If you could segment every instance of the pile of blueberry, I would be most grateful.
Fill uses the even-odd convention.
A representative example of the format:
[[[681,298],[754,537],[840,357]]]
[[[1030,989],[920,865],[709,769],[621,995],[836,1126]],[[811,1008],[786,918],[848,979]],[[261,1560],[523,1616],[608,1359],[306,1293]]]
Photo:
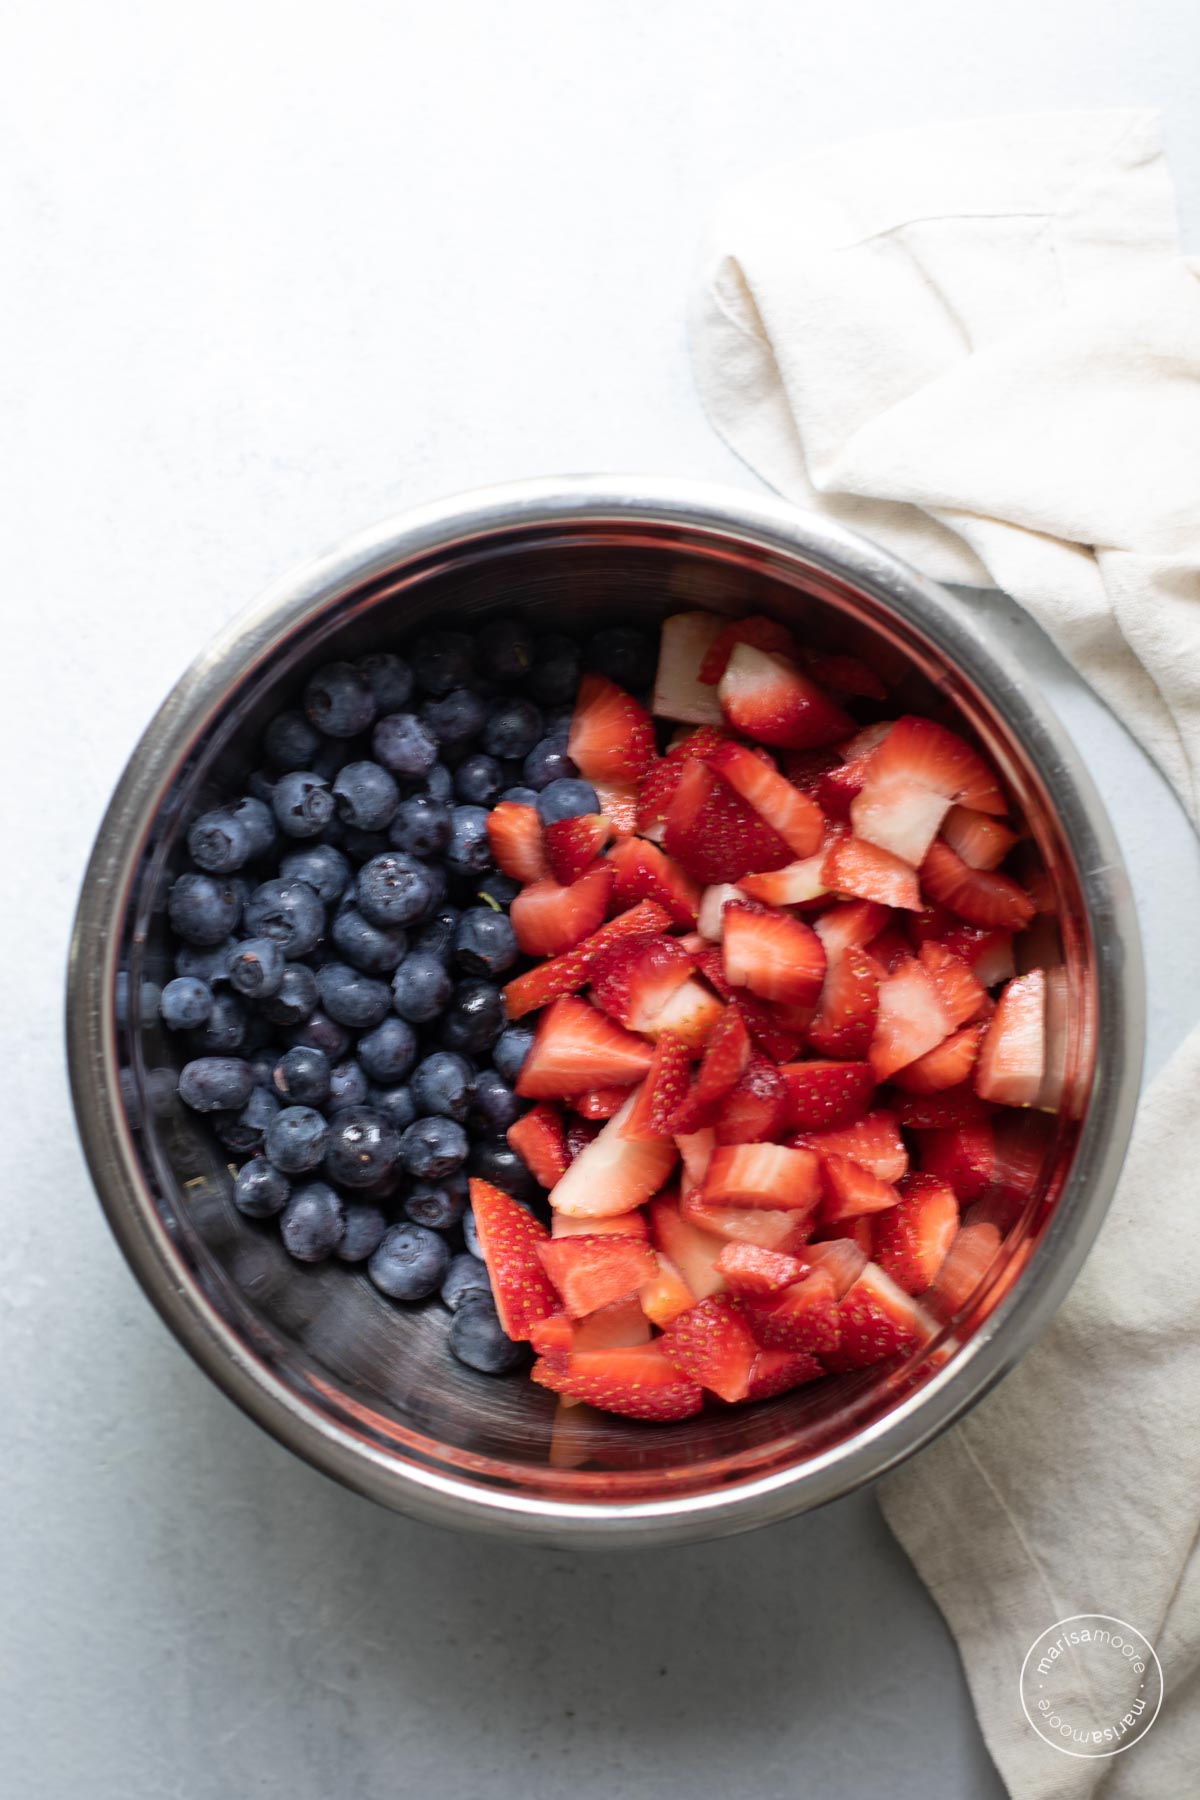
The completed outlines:
[[[598,800],[565,751],[582,656],[575,641],[503,618],[474,633],[428,631],[402,657],[387,651],[317,669],[298,709],[279,712],[263,733],[263,763],[233,795],[195,819],[186,837],[191,866],[176,877],[167,900],[176,969],[157,1002],[164,1025],[184,1036],[190,1056],[179,1075],[179,1098],[205,1116],[238,1168],[233,1198],[254,1219],[278,1216],[283,1244],[297,1260],[363,1263],[376,1288],[398,1302],[439,1293],[453,1313],[449,1345],[464,1363],[497,1374],[526,1360],[500,1329],[467,1205],[470,1173],[530,1202],[539,1190],[504,1136],[523,1108],[513,1091],[533,1031],[506,1021],[501,986],[521,960],[507,909],[518,886],[491,863],[487,811],[502,798],[536,805],[544,823],[597,810]],[[657,648],[644,632],[616,626],[588,640],[586,663],[629,687],[646,686]]]

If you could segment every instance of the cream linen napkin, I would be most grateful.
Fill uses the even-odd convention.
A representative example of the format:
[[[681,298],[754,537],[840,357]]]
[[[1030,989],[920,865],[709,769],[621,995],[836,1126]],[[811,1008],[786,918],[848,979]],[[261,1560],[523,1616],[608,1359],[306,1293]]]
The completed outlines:
[[[1200,824],[1200,279],[1179,253],[1171,187],[1154,114],[1124,111],[995,119],[836,146],[752,178],[720,203],[693,308],[693,348],[700,392],[713,423],[738,453],[785,495],[873,536],[939,579],[1004,588],[1024,604],[1161,766]],[[1061,1318],[1015,1373],[961,1425],[882,1486],[884,1512],[955,1630],[989,1750],[1018,1800],[1179,1800],[1200,1790],[1200,1308],[1192,1271],[1200,1181],[1194,1118],[1200,1091],[1200,1030],[1145,1098],[1118,1201]],[[1158,1647],[1168,1694],[1151,1734],[1115,1758],[1082,1761],[1048,1748],[1025,1722],[1017,1694],[1021,1662],[1033,1638],[1061,1618],[1095,1610],[1130,1622]]]

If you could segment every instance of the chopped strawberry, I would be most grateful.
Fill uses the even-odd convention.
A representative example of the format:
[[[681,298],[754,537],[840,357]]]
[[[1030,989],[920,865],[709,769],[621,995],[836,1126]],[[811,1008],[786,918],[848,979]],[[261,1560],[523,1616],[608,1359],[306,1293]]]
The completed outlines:
[[[987,1025],[975,1074],[975,1087],[982,1099],[1013,1106],[1030,1106],[1037,1101],[1045,1073],[1046,1013],[1046,978],[1044,970],[1035,969],[1007,984]]]
[[[853,1126],[837,1131],[803,1133],[793,1140],[799,1147],[811,1148],[823,1156],[835,1154],[847,1156],[869,1169],[885,1182],[894,1183],[907,1171],[908,1154],[899,1132],[894,1114],[877,1109]]]
[[[545,847],[551,870],[556,881],[568,885],[583,875],[595,862],[611,836],[611,824],[600,812],[553,822],[544,829]]]
[[[668,1121],[686,1095],[690,1076],[690,1056],[684,1041],[671,1031],[663,1031],[656,1040],[647,1074],[634,1100],[634,1105],[626,1119],[624,1130],[626,1136],[640,1140],[664,1139],[673,1135],[668,1128]]]
[[[857,1279],[870,1259],[868,1250],[861,1245],[855,1235],[825,1237],[824,1241],[813,1241],[806,1247],[806,1255],[815,1270],[819,1268],[829,1274],[833,1282],[837,1298],[841,1299]],[[857,1221],[846,1221],[845,1230],[861,1226],[871,1235],[871,1220],[869,1215],[861,1215]]]
[[[716,1270],[715,1265],[723,1245],[722,1238],[694,1224],[683,1216],[677,1196],[661,1195],[651,1201],[649,1208],[651,1238],[660,1255],[674,1267],[694,1297],[699,1299],[725,1290],[725,1277]]]
[[[813,796],[827,818],[845,825],[849,824],[852,804],[866,783],[868,759],[864,757],[850,763],[837,763],[818,778],[813,789]]]
[[[737,1307],[727,1297],[711,1295],[671,1322],[660,1341],[663,1353],[683,1375],[699,1383],[725,1401],[736,1402],[746,1398],[759,1347]]]
[[[592,962],[600,951],[621,938],[660,932],[670,924],[669,915],[652,901],[642,901],[595,931],[569,951],[509,982],[503,991],[508,1017],[515,1020],[563,995],[573,993],[586,984]]]
[[[809,925],[789,914],[754,901],[731,902],[725,907],[722,952],[725,977],[734,987],[745,987],[762,999],[810,1007],[817,999],[825,977],[826,955],[820,939]]]
[[[740,644],[750,645],[762,651],[778,653],[786,657],[795,657],[797,644],[790,630],[778,622],[762,615],[752,615],[746,618],[730,622],[718,634],[707,651],[699,669],[699,680],[707,685],[716,686],[724,674],[735,647]]]
[[[716,1144],[715,1132],[710,1129],[701,1129],[693,1132],[673,1134],[682,1162],[684,1186],[690,1190],[702,1187]]]
[[[976,1062],[984,1026],[980,1023],[961,1028],[932,1050],[895,1072],[894,1079],[897,1086],[909,1092],[928,1093],[955,1087],[967,1081]]]
[[[829,967],[819,1000],[817,1011],[808,1028],[808,1038],[813,1048],[831,1057],[860,1058],[866,1054],[875,1030],[878,1014],[879,979],[869,957],[860,949],[850,947]]]
[[[1045,998],[1045,1062],[1043,1078],[1034,1104],[1041,1110],[1056,1112],[1061,1107],[1068,1071],[1069,994],[1067,970],[1058,964],[1045,970],[1046,991]]]
[[[705,885],[735,881],[748,872],[780,867],[793,859],[788,844],[724,780],[696,758],[684,761],[679,781],[664,820],[663,848],[687,873]]]
[[[866,1062],[812,1060],[785,1064],[778,1070],[787,1090],[784,1129],[793,1131],[810,1130],[837,1130],[854,1124],[869,1112],[876,1084],[870,1065]]]
[[[955,1313],[970,1300],[994,1262],[1000,1250],[1001,1238],[996,1225],[980,1222],[966,1224],[958,1231],[935,1276],[927,1298],[948,1314]]]
[[[851,804],[850,820],[855,836],[885,850],[913,868],[919,867],[933,842],[949,806],[947,799],[915,781],[904,779],[885,780],[871,775]]]
[[[661,1329],[695,1304],[696,1297],[673,1262],[660,1250],[655,1250],[656,1272],[640,1289],[639,1300],[646,1318]]]
[[[741,1144],[716,1147],[704,1179],[703,1196],[704,1203],[803,1211],[811,1211],[820,1197],[820,1179],[817,1158],[810,1151],[773,1144]]]
[[[493,859],[505,875],[523,883],[538,882],[548,873],[548,866],[542,826],[535,807],[511,801],[502,801],[489,812],[487,820],[488,837]]]
[[[851,947],[862,949],[875,940],[889,922],[890,914],[886,907],[875,902],[859,900],[836,905],[824,912],[813,926],[825,947],[828,962],[831,967],[845,951]]]
[[[550,1194],[553,1209],[574,1216],[594,1218],[619,1215],[639,1205],[662,1187],[675,1162],[677,1153],[673,1141],[641,1141],[625,1137],[622,1130],[635,1102],[632,1096],[621,1110],[604,1125],[599,1135],[581,1151]]]
[[[719,1240],[745,1242],[791,1255],[803,1252],[812,1224],[805,1214],[791,1210],[711,1203],[694,1191],[682,1195],[680,1202],[681,1216],[706,1234]]]
[[[706,756],[707,765],[717,772],[772,830],[785,840],[794,858],[810,858],[821,845],[825,830],[825,819],[814,801],[791,784],[761,755],[743,745],[728,740]]]
[[[916,871],[889,851],[854,836],[846,836],[832,841],[824,854],[823,879],[830,890],[847,896],[875,902],[881,905],[916,910],[921,904],[920,889]]]
[[[556,1107],[538,1102],[509,1128],[506,1135],[508,1144],[522,1159],[539,1185],[547,1189],[552,1188],[566,1170],[568,1162],[562,1119]]]
[[[676,790],[682,771],[681,761],[663,757],[657,759],[642,776],[637,787],[636,826],[639,831],[648,831],[661,824]]]
[[[780,753],[780,761],[784,774],[797,788],[815,798],[818,785],[825,775],[843,766],[843,760],[835,749],[829,748],[820,750],[785,750]]]
[[[994,870],[1006,857],[1018,841],[1016,834],[990,814],[955,804],[947,813],[941,827],[942,835],[959,857],[973,869]]]
[[[874,753],[890,734],[896,721],[884,720],[863,727],[837,746],[840,756],[844,762],[861,764],[865,772]]]
[[[724,923],[724,907],[728,902],[746,898],[743,886],[729,883],[720,883],[708,887],[703,890],[697,915],[697,930],[708,943],[719,943],[723,935]],[[746,881],[757,879],[754,877],[744,877]]]
[[[897,1070],[914,1061],[939,1044],[951,1033],[951,1023],[931,976],[917,959],[911,957],[880,983],[878,1020],[868,1055],[877,1080],[885,1080]]]
[[[745,896],[776,906],[804,905],[820,898],[829,891],[824,881],[825,851],[821,850],[815,855],[789,864],[778,870],[748,875],[742,878],[741,889]]]
[[[527,1340],[533,1323],[559,1310],[559,1298],[542,1267],[537,1248],[550,1238],[545,1226],[509,1195],[484,1181],[472,1178],[469,1184],[470,1200],[480,1246],[488,1271],[498,1316],[505,1333],[514,1340]]]
[[[896,1188],[873,1174],[871,1170],[843,1155],[827,1154],[821,1157],[821,1173],[824,1191],[821,1213],[822,1225],[830,1225],[882,1211],[895,1206],[899,1198]]]
[[[812,1355],[805,1352],[783,1349],[762,1349],[754,1361],[746,1396],[747,1401],[758,1401],[778,1396],[825,1374],[824,1366]]]
[[[614,1302],[636,1294],[640,1287],[657,1273],[653,1252],[644,1241],[609,1233],[544,1239],[537,1244],[537,1254],[570,1317],[580,1318]]]
[[[728,731],[722,726],[699,725],[687,730],[679,729],[672,736],[665,753],[667,761],[678,762],[694,759],[704,760],[721,744],[728,741]]]
[[[657,753],[653,722],[642,706],[630,695],[605,676],[589,673],[582,678],[575,703],[566,750],[585,779],[613,782],[637,781],[655,761]]]
[[[918,953],[919,959],[932,978],[945,1011],[953,1026],[958,1027],[977,1020],[988,1011],[989,999],[985,988],[973,973],[966,961],[935,940],[923,942]]]
[[[610,851],[606,860],[614,871],[613,904],[622,908],[644,900],[655,902],[666,910],[674,924],[689,927],[696,926],[700,895],[700,885],[656,845],[640,838],[630,838],[620,842]]]
[[[725,1277],[730,1293],[761,1295],[771,1293],[802,1280],[807,1272],[807,1265],[795,1257],[744,1242],[728,1241],[718,1257],[716,1267]]]
[[[988,814],[1004,814],[1008,807],[996,777],[983,758],[958,735],[930,719],[909,715],[897,720],[879,747],[871,768],[872,779],[879,781],[903,780],[916,782],[949,800]]]
[[[994,1129],[990,1119],[984,1118],[974,1122],[945,1128],[922,1131],[916,1146],[921,1171],[948,1183],[964,1206],[989,1191],[997,1177],[998,1170]]]
[[[741,643],[733,651],[717,690],[724,716],[739,730],[760,743],[794,749],[820,748],[848,735],[853,723],[843,709],[785,658]]]
[[[574,949],[603,924],[613,886],[613,873],[610,867],[602,863],[565,887],[548,878],[534,881],[512,900],[510,916],[519,945],[525,955],[539,957],[558,956]]]
[[[605,1121],[614,1116],[630,1096],[628,1086],[590,1089],[573,1100],[574,1109],[584,1120]]]
[[[572,1350],[587,1351],[635,1347],[651,1342],[650,1325],[638,1297],[634,1295],[597,1309],[572,1326]],[[647,1251],[652,1259],[655,1255],[654,1251]]]
[[[609,1015],[636,1032],[644,1030],[691,974],[692,962],[676,940],[659,934],[620,940],[600,951],[593,959],[588,972],[592,1001]]]
[[[893,973],[911,955],[911,948],[907,939],[900,930],[894,918],[866,948],[864,953],[879,971],[878,979]]]
[[[943,946],[967,962],[972,972],[984,988],[990,988],[1009,979],[1016,973],[1012,934],[1004,931],[991,931],[964,923],[960,923],[941,937]]]
[[[597,794],[601,813],[611,826],[611,834],[622,839],[633,835],[638,829],[638,807],[637,788],[631,783],[595,781],[593,785]]]
[[[811,649],[805,651],[804,660],[809,673],[823,687],[844,697],[883,700],[887,698],[887,688],[878,673],[857,657],[842,653],[829,653]]]
[[[532,1380],[561,1395],[568,1395],[604,1411],[640,1419],[667,1421],[691,1417],[703,1407],[703,1388],[683,1378],[662,1353],[657,1341],[635,1347],[585,1351],[538,1359],[531,1370]]]
[[[1022,930],[1035,914],[1034,902],[1017,883],[998,873],[973,869],[958,856],[948,843],[939,838],[931,847],[920,869],[921,884],[928,897],[944,905],[970,924],[1007,931]]]
[[[920,1305],[874,1264],[869,1264],[838,1306],[842,1338],[836,1351],[823,1356],[826,1367],[837,1372],[868,1366],[895,1355],[908,1354],[924,1345],[934,1334],[934,1323]]]
[[[578,1115],[572,1114],[567,1119],[565,1130],[565,1146],[569,1163],[574,1161],[586,1146],[599,1134],[600,1126],[596,1123],[581,1119]]]
[[[821,1355],[837,1350],[841,1333],[838,1287],[830,1270],[819,1264],[806,1276],[780,1293],[758,1302],[749,1299],[743,1303],[752,1330],[763,1346]]]
[[[735,990],[726,979],[721,951],[715,948],[698,957],[698,967],[721,995],[731,999],[736,995],[735,1006],[743,1018],[755,1047],[776,1063],[794,1059],[801,1049],[801,1035],[786,1025],[774,1007],[745,990]]]
[[[557,1311],[534,1322],[530,1328],[528,1341],[538,1356],[551,1356],[557,1353],[569,1353],[575,1344],[575,1327],[565,1311]]]
[[[646,1034],[655,1039],[664,1031],[670,1031],[679,1037],[693,1053],[698,1053],[725,1010],[720,1000],[698,980],[690,978],[679,986],[669,1000],[644,1026]]]
[[[896,1110],[901,1127],[919,1130],[944,1129],[977,1122],[987,1117],[990,1111],[976,1094],[971,1081],[965,1081],[957,1086],[926,1094],[901,1094],[896,1097]]]
[[[699,672],[707,652],[722,630],[722,619],[708,612],[698,611],[673,615],[664,620],[661,630],[658,662],[651,709],[655,716],[700,725],[722,726],[723,715],[717,696],[712,687],[699,682]]]
[[[650,1066],[652,1051],[643,1041],[578,997],[564,996],[548,1007],[538,1025],[535,1038],[516,1081],[516,1092],[526,1099],[569,1098],[599,1087],[632,1085],[643,1077]]]
[[[935,1278],[959,1228],[958,1203],[952,1187],[934,1177],[921,1173],[907,1175],[899,1188],[900,1203],[875,1222],[875,1261],[908,1294],[918,1295],[924,1292]]]
[[[732,1144],[769,1141],[779,1134],[786,1114],[787,1090],[779,1069],[767,1058],[755,1052],[734,1089],[720,1102],[714,1121],[715,1140],[722,1144]]]
[[[649,1236],[648,1222],[639,1210],[606,1218],[578,1218],[555,1212],[551,1216],[551,1237],[556,1239],[584,1235],[612,1235],[647,1240]]]
[[[848,1242],[860,1258],[862,1267],[872,1257],[874,1246],[874,1217],[880,1215],[864,1212],[854,1216],[818,1224],[811,1240],[814,1248],[833,1242]]]
[[[673,1134],[690,1134],[711,1124],[721,1101],[731,1092],[748,1066],[751,1055],[751,1044],[744,1022],[734,1008],[727,1008],[717,1021],[705,1045],[703,1058],[696,1080],[670,1121]]]

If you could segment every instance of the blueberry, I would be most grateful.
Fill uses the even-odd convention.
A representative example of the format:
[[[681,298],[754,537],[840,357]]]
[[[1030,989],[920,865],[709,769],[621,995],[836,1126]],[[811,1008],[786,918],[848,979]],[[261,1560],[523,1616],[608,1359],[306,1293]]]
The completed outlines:
[[[531,788],[540,792],[553,782],[574,777],[578,774],[577,766],[567,754],[564,740],[557,737],[548,737],[541,740],[526,756],[522,768],[524,782]]]
[[[452,1258],[440,1291],[440,1298],[451,1311],[456,1311],[470,1298],[481,1298],[491,1301],[492,1291],[486,1264],[478,1257],[469,1253],[459,1253]]]
[[[240,799],[228,810],[231,817],[245,834],[249,847],[249,858],[253,860],[267,855],[274,847],[277,840],[277,832],[272,806],[268,797],[250,794]],[[273,780],[270,784],[271,798],[276,784]]]
[[[248,1062],[238,1057],[220,1056],[196,1059],[185,1064],[180,1073],[178,1091],[183,1102],[193,1110],[199,1112],[240,1109],[249,1099],[254,1087],[253,1074]]]
[[[495,1069],[510,1086],[515,1084],[532,1046],[535,1034],[532,1028],[519,1024],[511,1024],[502,1031],[493,1048],[492,1058]]]
[[[195,1028],[204,1025],[212,1012],[213,992],[205,982],[194,976],[177,976],[166,984],[162,991],[159,1002],[159,1010],[164,1023],[170,1030],[177,1031]]]
[[[501,801],[510,802],[523,805],[536,806],[537,793],[533,788],[522,785],[518,785],[505,789],[500,796]]]
[[[366,731],[376,716],[376,702],[370,683],[363,672],[348,663],[338,662],[317,670],[305,689],[304,708],[309,721],[327,736],[339,739],[352,738]]]
[[[401,1017],[389,1016],[376,1027],[359,1038],[357,1053],[362,1069],[371,1080],[386,1086],[401,1082],[410,1072],[417,1056],[417,1036],[411,1025]]]
[[[237,927],[242,910],[241,890],[225,877],[189,872],[180,875],[172,885],[168,900],[168,916],[176,934],[190,944],[205,948],[214,947],[223,943]]]
[[[457,805],[453,810],[451,839],[445,853],[446,864],[454,871],[465,874],[482,874],[491,864],[491,850],[487,830],[487,811],[483,806],[472,804]]]
[[[413,857],[394,851],[376,857],[359,869],[355,891],[359,910],[371,923],[385,927],[408,925],[426,916],[437,903],[437,885],[432,869]]]
[[[392,978],[392,1006],[401,1019],[417,1023],[427,1023],[439,1015],[448,1003],[453,987],[452,977],[442,962],[429,952],[414,950],[399,965]]]
[[[320,735],[299,711],[287,711],[280,714],[269,723],[264,734],[264,750],[268,761],[281,771],[306,769],[320,748]]]
[[[463,632],[440,630],[424,634],[412,645],[411,660],[417,683],[429,694],[439,696],[470,684],[473,671],[473,646],[470,637]]]
[[[317,836],[326,826],[333,815],[334,801],[326,779],[313,771],[290,771],[280,777],[273,794],[272,809],[281,830],[292,838],[309,838]]]
[[[519,953],[516,933],[507,914],[488,905],[469,908],[461,915],[455,935],[455,957],[460,968],[470,975],[494,975],[505,972],[516,962]]]
[[[455,793],[459,801],[468,806],[490,807],[495,803],[504,786],[504,775],[500,764],[495,758],[481,753],[468,756],[455,771]]]
[[[334,1064],[330,1070],[329,1105],[331,1110],[364,1103],[367,1098],[369,1085],[365,1072],[356,1060],[350,1059]]]
[[[507,1373],[521,1367],[529,1360],[527,1345],[509,1340],[502,1327],[494,1305],[490,1300],[471,1297],[464,1302],[452,1317],[448,1341],[453,1355],[465,1365],[479,1372],[491,1375]]]
[[[317,1007],[318,991],[315,972],[305,964],[293,962],[286,965],[279,987],[263,1004],[262,1012],[271,1022],[284,1025],[302,1024]]]
[[[280,1233],[284,1246],[296,1260],[315,1263],[326,1259],[340,1244],[345,1228],[345,1209],[341,1197],[324,1181],[314,1181],[293,1192],[281,1216]]]
[[[440,762],[434,764],[427,773],[422,791],[429,799],[445,803],[452,799],[453,791],[453,778],[450,769]]]
[[[436,1182],[456,1172],[466,1160],[470,1146],[465,1130],[455,1121],[439,1115],[419,1119],[406,1129],[400,1140],[400,1161],[406,1172],[414,1178],[425,1181]]]
[[[375,758],[388,770],[403,781],[418,782],[427,776],[437,761],[437,740],[426,723],[413,713],[394,713],[382,717],[375,726],[371,741]]]
[[[401,802],[391,822],[388,835],[392,846],[414,857],[429,857],[441,853],[449,845],[452,823],[451,809],[445,802],[434,800],[427,794],[417,794]]]
[[[176,975],[194,977],[214,987],[227,983],[229,959],[237,947],[237,940],[231,937],[214,946],[203,948],[187,944],[182,944],[175,954],[173,965]]]
[[[285,1175],[263,1157],[255,1157],[242,1166],[235,1179],[233,1196],[235,1204],[246,1215],[256,1218],[265,1218],[280,1212],[287,1203],[290,1193],[290,1184]]]
[[[586,662],[589,667],[627,690],[638,691],[648,689],[653,682],[657,664],[657,643],[650,634],[630,626],[615,626],[600,630],[589,639],[585,649]]]
[[[270,999],[280,991],[287,968],[283,951],[279,943],[268,937],[246,939],[238,945],[229,962],[229,982],[236,992],[250,999]]]
[[[395,1171],[399,1158],[400,1134],[388,1118],[370,1106],[360,1105],[339,1109],[330,1122],[325,1153],[325,1165],[328,1176],[341,1186],[357,1189],[368,1187]]]
[[[391,653],[382,652],[365,655],[357,660],[355,667],[367,682],[373,696],[378,714],[382,715],[398,711],[408,703],[413,689],[413,676],[408,664],[400,657]]]
[[[473,1093],[474,1071],[465,1058],[451,1051],[435,1051],[418,1065],[412,1077],[413,1100],[423,1115],[443,1115],[460,1123],[467,1118]]]
[[[208,873],[225,874],[236,872],[251,858],[251,840],[245,828],[228,808],[204,813],[190,827],[187,837],[188,852],[198,868]]]
[[[270,1091],[256,1085],[240,1113],[218,1114],[214,1120],[214,1128],[221,1144],[233,1154],[240,1156],[257,1155],[263,1148],[266,1130],[279,1110],[279,1102]]]
[[[386,1087],[370,1087],[366,1101],[372,1109],[381,1114],[392,1124],[398,1133],[402,1132],[418,1117],[418,1110],[410,1087],[405,1084]]]
[[[469,1165],[470,1174],[484,1180],[522,1201],[532,1200],[540,1191],[522,1159],[503,1139],[479,1141],[472,1148]]]
[[[318,988],[323,1009],[335,1022],[355,1030],[368,1029],[379,1024],[391,1009],[391,994],[385,983],[369,976],[347,964],[332,962],[324,965],[317,974]]]
[[[462,1220],[462,1230],[467,1253],[483,1262],[482,1248],[478,1236],[473,1212],[469,1206]]]
[[[504,1133],[520,1116],[522,1107],[512,1090],[495,1068],[486,1068],[476,1075],[472,1110],[489,1133]]]
[[[528,686],[535,699],[545,705],[564,705],[573,700],[579,681],[579,652],[573,640],[558,634],[547,634],[537,640]]]
[[[344,1057],[350,1047],[351,1035],[344,1025],[334,1020],[325,1012],[315,1009],[302,1021],[288,1030],[286,1036],[289,1047],[308,1044],[323,1051],[332,1063]]]
[[[413,1222],[438,1231],[448,1231],[460,1222],[466,1210],[468,1189],[465,1179],[453,1177],[444,1184],[418,1183],[411,1188],[404,1202],[404,1215]]]
[[[334,917],[330,933],[333,943],[348,963],[368,974],[375,975],[390,974],[402,960],[408,948],[408,935],[402,927],[380,927],[366,920],[353,903],[341,907]]]
[[[456,688],[443,697],[429,700],[422,705],[420,715],[443,747],[455,747],[464,745],[476,738],[482,729],[487,715],[487,703],[480,695],[467,688]]]
[[[349,859],[330,843],[316,843],[290,851],[280,861],[280,875],[286,882],[302,881],[314,890],[323,904],[330,905],[339,900],[351,882],[353,873]]]
[[[399,790],[393,776],[377,762],[366,760],[348,763],[338,773],[332,785],[338,815],[344,823],[359,831],[378,831],[389,823],[399,803]]]
[[[507,910],[520,891],[522,884],[498,870],[491,870],[480,879],[475,889],[476,896],[485,903],[489,910],[503,909]]]
[[[214,994],[212,1006],[207,1020],[190,1035],[189,1043],[196,1056],[220,1056],[237,1052],[243,1048],[246,1038],[247,1019],[245,1010],[240,1000],[233,994],[223,992]]]
[[[486,981],[470,980],[459,983],[454,989],[449,1006],[441,1022],[439,1036],[444,1047],[471,1055],[477,1055],[490,1048],[503,1027],[505,1020],[503,999],[498,989]]]
[[[516,696],[506,696],[493,703],[482,730],[482,749],[491,756],[502,759],[524,758],[543,735],[543,720],[539,708],[529,701]]]
[[[566,778],[553,780],[539,793],[537,808],[543,826],[587,814],[596,813],[600,810],[598,797],[592,785],[580,779]]]
[[[273,1086],[280,1096],[291,1103],[321,1108],[330,1097],[330,1061],[323,1051],[311,1045],[300,1044],[292,1047],[281,1056],[273,1073]]]
[[[282,1052],[276,1048],[267,1046],[245,1057],[251,1068],[256,1089],[265,1088],[273,1093],[274,1068]]]
[[[368,1263],[367,1272],[376,1287],[390,1298],[403,1301],[415,1301],[427,1297],[440,1287],[449,1264],[449,1251],[444,1239],[435,1232],[419,1225],[410,1223],[390,1227]]]
[[[513,681],[523,679],[532,665],[534,654],[534,642],[532,634],[524,624],[511,618],[500,618],[483,625],[476,638],[479,665],[487,674],[500,681]]]
[[[335,1251],[338,1258],[347,1263],[365,1262],[378,1247],[387,1229],[387,1220],[379,1207],[369,1202],[351,1202],[344,1207],[345,1226],[343,1236]]]
[[[245,928],[252,937],[267,937],[280,944],[286,957],[296,959],[311,952],[323,936],[325,924],[324,908],[316,892],[303,880],[274,879],[263,883],[251,893],[245,909]]]
[[[314,1168],[322,1161],[329,1135],[327,1123],[321,1113],[311,1106],[291,1105],[281,1109],[268,1125],[264,1137],[265,1154],[274,1166],[289,1174],[302,1172]]]
[[[442,908],[420,927],[413,940],[413,949],[432,954],[448,968],[453,959],[453,942],[459,915],[458,909],[451,906]]]

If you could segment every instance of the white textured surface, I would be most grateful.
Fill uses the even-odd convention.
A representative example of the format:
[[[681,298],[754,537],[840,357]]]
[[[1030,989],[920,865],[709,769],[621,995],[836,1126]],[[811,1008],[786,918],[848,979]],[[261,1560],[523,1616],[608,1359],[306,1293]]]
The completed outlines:
[[[22,1800],[390,1797],[662,1800],[723,1793],[991,1800],[1000,1791],[973,1726],[952,1643],[865,1496],[754,1537],[641,1559],[503,1549],[411,1526],[341,1492],[264,1439],[194,1369],[150,1313],[106,1233],[71,1134],[60,1046],[60,973],[75,885],[109,787],[153,706],[208,634],[273,573],[350,529],[413,501],[489,479],[566,469],[639,467],[746,480],[700,419],[684,351],[683,297],[705,201],[718,181],[832,136],[927,118],[1070,104],[1162,104],[1189,249],[1200,248],[1200,147],[1193,116],[1200,19],[1191,0],[990,4],[699,0],[366,4],[10,0],[0,24],[0,255],[0,529],[5,545],[6,918],[10,1157],[0,1238],[0,1328],[6,1452],[0,1502],[0,1768]],[[1112,808],[1133,872],[1150,957],[1150,1062],[1161,1062],[1196,1014],[1200,852],[1161,781],[1027,623],[998,601],[989,608],[1079,740]]]

